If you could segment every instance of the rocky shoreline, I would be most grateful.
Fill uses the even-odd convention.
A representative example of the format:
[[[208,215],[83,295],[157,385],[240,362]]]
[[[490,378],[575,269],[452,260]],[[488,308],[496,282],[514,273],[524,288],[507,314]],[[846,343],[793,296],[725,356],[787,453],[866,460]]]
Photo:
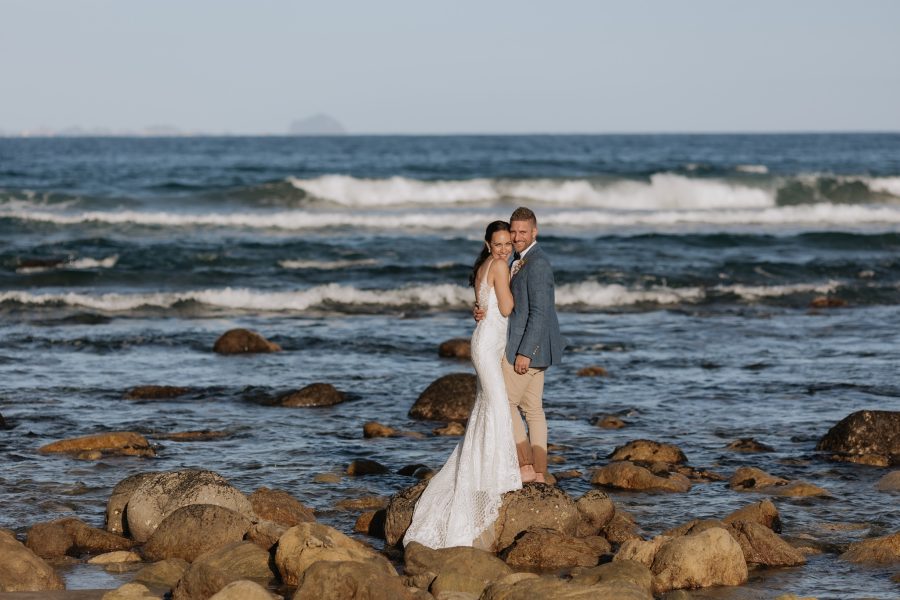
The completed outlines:
[[[784,529],[782,516],[771,498],[820,498],[841,502],[813,481],[791,480],[752,466],[722,474],[691,464],[680,447],[661,441],[636,439],[618,447],[588,475],[593,488],[575,498],[553,484],[530,484],[506,495],[495,527],[492,551],[464,548],[432,550],[414,543],[403,549],[402,538],[411,520],[413,508],[433,472],[423,465],[409,465],[400,471],[420,481],[385,498],[347,498],[337,503],[358,536],[354,538],[318,521],[315,512],[285,491],[261,487],[247,494],[216,473],[202,470],[146,471],[124,478],[109,492],[104,528],[96,528],[75,517],[22,525],[21,533],[0,529],[0,598],[135,599],[214,600],[288,598],[298,599],[516,600],[530,598],[675,599],[685,590],[745,584],[755,570],[783,567],[803,568],[809,557],[827,552],[852,565],[878,565],[900,582],[900,529],[842,546],[827,546]],[[845,461],[860,469],[885,469],[875,489],[887,493],[900,492],[900,437],[900,412],[859,410],[833,426],[815,447],[823,460]],[[605,492],[622,489],[637,494],[684,494],[701,485],[722,485],[748,499],[740,509],[714,518],[696,518],[709,512],[698,506],[694,514],[672,519],[680,524],[654,537],[643,536],[637,520]],[[474,395],[473,376],[455,373],[434,381],[410,410],[411,418],[447,422],[434,435],[461,435]],[[154,445],[137,432],[110,432],[58,441],[40,448],[42,454],[60,453],[86,461],[113,454],[140,460],[155,456]],[[66,590],[57,568],[75,562],[89,562],[115,573],[128,573],[132,581],[112,590]],[[262,401],[295,409],[343,402],[344,394],[324,383]],[[127,391],[134,398],[171,397],[191,393],[188,388],[153,386]],[[345,466],[347,476],[379,476],[389,470],[373,460],[357,460]],[[359,424],[366,438],[414,435],[374,421]],[[242,332],[233,351],[278,351]],[[771,450],[749,438],[733,442],[733,452],[764,452]],[[441,352],[457,357],[466,353],[459,341]],[[197,439],[215,439],[215,432],[183,432]],[[557,472],[555,478],[581,477],[581,473]],[[598,369],[584,376],[603,376]],[[335,474],[322,473],[322,482]]]

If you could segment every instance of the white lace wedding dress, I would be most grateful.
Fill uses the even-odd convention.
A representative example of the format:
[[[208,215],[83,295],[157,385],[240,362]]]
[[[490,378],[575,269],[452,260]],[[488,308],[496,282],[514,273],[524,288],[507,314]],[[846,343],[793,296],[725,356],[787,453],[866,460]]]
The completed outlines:
[[[471,339],[472,359],[478,379],[476,400],[469,418],[465,435],[441,469],[431,480],[416,504],[412,522],[404,537],[404,546],[413,540],[434,549],[458,546],[475,546],[490,550],[493,543],[493,525],[498,515],[503,493],[522,487],[506,391],[501,368],[507,337],[507,318],[500,313],[495,290],[483,280],[478,292],[479,306],[487,306],[486,317],[477,324]]]

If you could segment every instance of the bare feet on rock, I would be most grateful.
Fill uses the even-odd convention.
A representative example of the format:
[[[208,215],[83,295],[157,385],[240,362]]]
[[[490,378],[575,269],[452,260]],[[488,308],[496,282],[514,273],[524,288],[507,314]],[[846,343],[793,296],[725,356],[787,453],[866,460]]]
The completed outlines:
[[[536,481],[539,474],[542,478],[542,474],[536,473],[532,464],[520,466],[520,471],[522,483],[527,483]]]

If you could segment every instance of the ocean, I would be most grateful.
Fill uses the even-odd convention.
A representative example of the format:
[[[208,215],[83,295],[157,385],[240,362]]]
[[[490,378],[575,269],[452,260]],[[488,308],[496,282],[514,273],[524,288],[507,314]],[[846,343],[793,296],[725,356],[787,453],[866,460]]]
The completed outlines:
[[[539,240],[554,265],[560,326],[570,342],[563,364],[548,371],[545,395],[551,442],[559,446],[552,470],[579,469],[585,477],[559,481],[575,497],[590,489],[589,474],[617,446],[638,438],[676,443],[692,465],[729,476],[744,464],[824,487],[830,498],[776,499],[788,538],[813,540],[827,549],[899,529],[898,496],[873,489],[887,469],[828,462],[813,450],[818,439],[843,416],[860,409],[900,410],[900,134],[779,135],[440,136],[0,139],[0,413],[8,426],[0,435],[6,467],[0,477],[0,525],[22,532],[32,523],[73,515],[99,527],[114,483],[135,472],[193,467],[215,470],[248,494],[260,486],[286,490],[317,511],[320,520],[351,534],[356,514],[335,508],[339,499],[388,495],[415,482],[395,471],[412,463],[439,467],[459,438],[429,435],[438,424],[410,420],[406,414],[418,395],[441,374],[474,371],[468,362],[438,357],[439,342],[471,335],[474,292],[465,285],[487,223],[524,204],[539,215]],[[785,592],[828,598],[896,598],[891,569],[846,564],[833,551],[811,556],[804,567],[753,572],[747,586],[692,592],[694,598],[769,598]],[[695,517],[718,517],[763,497],[715,483],[698,484],[687,494],[610,493],[650,536]],[[133,430],[149,436],[206,429],[225,433],[220,439],[186,442],[156,439],[157,459],[126,457],[87,461],[38,454],[37,448],[52,441],[104,431]],[[330,408],[278,409],[255,400],[318,382],[332,383],[350,399]],[[224,357],[211,352],[217,336],[234,327],[252,328],[283,347],[281,353]],[[77,563],[62,570],[69,588],[115,587],[128,578]],[[392,468],[392,474],[314,483],[315,474],[343,471],[351,459],[372,458]],[[190,386],[191,394],[170,400],[128,400],[123,395],[135,385]],[[370,420],[428,436],[363,439],[362,424]],[[739,454],[724,446],[746,436],[773,446],[772,454]],[[628,423],[622,430],[598,429],[590,420],[608,413]],[[606,377],[577,377],[585,366],[603,366]]]

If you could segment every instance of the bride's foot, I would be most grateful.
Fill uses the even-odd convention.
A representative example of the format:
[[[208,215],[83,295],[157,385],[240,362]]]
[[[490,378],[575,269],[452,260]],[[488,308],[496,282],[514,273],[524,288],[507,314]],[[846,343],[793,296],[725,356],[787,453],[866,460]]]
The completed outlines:
[[[520,467],[521,481],[525,483],[536,481],[538,474],[534,470],[533,465],[524,465]]]

